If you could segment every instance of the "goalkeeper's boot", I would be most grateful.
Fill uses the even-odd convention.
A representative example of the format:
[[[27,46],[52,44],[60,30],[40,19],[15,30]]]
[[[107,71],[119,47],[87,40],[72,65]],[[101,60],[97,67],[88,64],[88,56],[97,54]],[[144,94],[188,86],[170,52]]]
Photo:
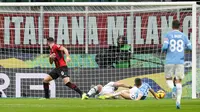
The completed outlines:
[[[106,99],[106,96],[102,95],[101,95],[97,98],[104,100]]]
[[[85,94],[87,93],[83,93],[82,96],[82,100],[90,98]]]
[[[112,98],[114,96],[108,95],[102,95],[97,98],[102,99],[103,99],[103,100]]]
[[[177,89],[175,85],[172,90],[172,99],[176,99],[177,91]]]
[[[180,103],[176,102],[176,108],[179,109],[180,109]]]

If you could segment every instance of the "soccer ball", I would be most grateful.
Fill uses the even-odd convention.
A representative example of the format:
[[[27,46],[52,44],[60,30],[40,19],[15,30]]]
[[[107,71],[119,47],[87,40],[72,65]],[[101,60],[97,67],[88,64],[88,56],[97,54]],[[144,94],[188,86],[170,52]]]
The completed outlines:
[[[157,90],[157,96],[159,99],[163,99],[165,96],[165,92],[163,90],[159,90],[158,92]]]

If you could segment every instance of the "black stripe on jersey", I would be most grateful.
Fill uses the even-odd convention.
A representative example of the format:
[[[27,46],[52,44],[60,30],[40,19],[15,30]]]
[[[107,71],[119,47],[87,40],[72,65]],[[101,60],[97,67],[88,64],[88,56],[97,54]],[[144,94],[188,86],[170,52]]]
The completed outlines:
[[[59,56],[59,58],[62,58],[63,54],[62,51],[58,50],[57,52]]]

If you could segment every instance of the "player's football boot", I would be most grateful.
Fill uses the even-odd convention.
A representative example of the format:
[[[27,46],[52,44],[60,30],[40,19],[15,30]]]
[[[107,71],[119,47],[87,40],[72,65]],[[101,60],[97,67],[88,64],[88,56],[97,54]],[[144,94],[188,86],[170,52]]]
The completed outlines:
[[[103,100],[112,98],[114,96],[108,95],[100,95],[98,98]]]
[[[87,93],[83,93],[82,96],[82,100],[90,98],[85,94]]]
[[[176,104],[176,108],[179,109],[180,109],[180,103],[177,102]]]
[[[101,95],[97,98],[104,100],[107,98],[103,95]]]
[[[177,89],[176,87],[173,87],[172,92],[172,99],[176,99]]]

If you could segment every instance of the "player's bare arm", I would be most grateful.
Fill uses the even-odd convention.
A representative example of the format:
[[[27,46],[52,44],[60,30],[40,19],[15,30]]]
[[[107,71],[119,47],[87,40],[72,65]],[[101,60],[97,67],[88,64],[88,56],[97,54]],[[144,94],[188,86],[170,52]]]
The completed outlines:
[[[117,82],[115,82],[114,85],[116,87],[122,87],[131,89],[133,87],[128,85],[127,85],[123,83]]]
[[[65,47],[61,46],[60,50],[64,52],[67,57],[66,61],[69,62],[71,61],[71,59],[68,51]]]
[[[49,75],[44,78],[43,82],[43,86],[44,90],[45,98],[48,99],[50,98],[49,87],[49,83],[51,80],[55,80],[60,77],[63,79],[65,86],[66,86],[80,94],[80,96],[84,97],[82,96],[84,95],[83,93],[77,86],[77,85],[71,82],[69,77],[67,64],[64,58],[64,53],[66,54],[67,58],[67,62],[70,61],[69,54],[67,49],[59,45],[55,44],[54,39],[55,38],[50,37],[48,38],[47,39],[47,43],[51,50],[50,51],[49,62],[52,64],[54,61],[55,63],[56,68],[53,69],[49,74]]]
[[[154,98],[158,100],[159,99],[153,89],[149,89],[149,90],[154,97]]]
[[[56,56],[54,52],[53,54],[52,54],[49,56],[49,60],[50,64],[53,64],[54,59]]]

